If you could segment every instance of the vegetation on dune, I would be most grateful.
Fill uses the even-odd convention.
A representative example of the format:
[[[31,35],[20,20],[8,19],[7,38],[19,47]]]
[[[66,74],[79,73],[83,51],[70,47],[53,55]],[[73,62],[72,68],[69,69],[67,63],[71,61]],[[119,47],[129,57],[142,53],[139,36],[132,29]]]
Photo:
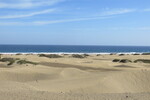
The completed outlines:
[[[100,56],[102,54],[98,54],[95,56]]]
[[[70,54],[64,54],[62,55],[66,55],[66,56]]]
[[[150,53],[142,53],[142,55],[150,55]]]
[[[16,55],[23,55],[21,53],[17,53]]]
[[[91,55],[88,54],[83,54],[83,56],[87,57]]]
[[[13,58],[4,58],[0,59],[1,62],[8,62],[14,60]]]
[[[0,58],[0,62],[8,62],[7,66],[8,64],[8,66],[13,65],[17,60],[17,64],[32,64],[37,65],[37,63],[29,61],[23,60],[18,59],[20,58],[2,58],[1,60]]]
[[[115,59],[111,62],[119,62],[121,60],[119,59]]]
[[[127,63],[132,62],[132,61],[128,59],[116,59],[112,60],[112,62],[125,63]],[[150,60],[148,59],[138,59],[134,61],[133,62],[136,63],[140,62],[145,63],[150,63]]]
[[[11,58],[3,58],[1,59],[0,60],[2,62],[10,62],[6,65],[11,65],[15,63],[16,59],[17,60],[19,59]]]
[[[119,56],[124,56],[126,54],[119,54]]]
[[[15,60],[13,60],[11,61],[6,65],[11,65],[15,63]]]
[[[126,63],[133,62],[131,60],[127,59],[115,59],[111,62],[117,62],[122,63]]]
[[[39,54],[39,57],[43,57],[52,58],[62,58],[62,56],[55,54],[48,54],[50,55],[43,54]]]
[[[30,64],[37,65],[38,63],[33,62],[24,60],[20,60],[16,62],[18,63],[16,64],[21,64],[19,65],[26,64]]]
[[[137,53],[133,54],[131,55],[141,55]]]
[[[146,63],[150,63],[150,60],[146,59],[138,59],[133,62],[137,63],[139,62]]]
[[[88,56],[84,54],[83,55],[77,54],[73,54],[72,57],[75,58],[86,58]]]
[[[2,55],[1,53],[0,56],[0,60],[2,56]]]
[[[110,53],[110,55],[117,55],[114,53]]]
[[[123,63],[128,63],[133,61],[127,59],[123,59],[118,62]]]

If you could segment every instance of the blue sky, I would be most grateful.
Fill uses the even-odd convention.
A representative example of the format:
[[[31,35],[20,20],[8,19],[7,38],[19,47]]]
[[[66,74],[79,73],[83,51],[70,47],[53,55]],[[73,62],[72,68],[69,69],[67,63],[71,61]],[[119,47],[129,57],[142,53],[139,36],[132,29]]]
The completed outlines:
[[[149,40],[150,34],[150,5],[149,7],[150,1],[148,0],[0,0],[0,44],[33,44],[56,45],[137,45],[150,46],[150,38]]]

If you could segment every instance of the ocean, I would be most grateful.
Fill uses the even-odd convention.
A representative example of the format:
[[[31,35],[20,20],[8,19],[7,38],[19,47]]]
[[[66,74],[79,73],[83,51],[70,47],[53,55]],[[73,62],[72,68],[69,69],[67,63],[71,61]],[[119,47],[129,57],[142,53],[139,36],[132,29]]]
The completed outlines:
[[[139,53],[150,52],[150,46],[89,46],[73,45],[0,45],[0,53]]]

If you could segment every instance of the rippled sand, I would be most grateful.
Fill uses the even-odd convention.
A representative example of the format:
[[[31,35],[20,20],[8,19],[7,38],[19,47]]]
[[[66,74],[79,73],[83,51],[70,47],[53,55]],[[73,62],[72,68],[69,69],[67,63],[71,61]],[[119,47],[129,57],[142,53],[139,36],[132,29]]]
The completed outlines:
[[[126,55],[122,56],[114,55],[102,55],[98,56],[94,55],[90,55],[89,57],[81,59],[77,58],[72,58],[71,55],[63,55],[63,58],[52,58],[40,57],[37,55],[10,55],[2,55],[2,59],[7,57],[25,59],[29,61],[37,62],[39,65],[27,64],[20,65],[16,63],[8,67],[6,62],[0,62],[0,99],[5,100],[149,100],[150,96],[150,64],[142,63],[115,63],[111,61],[114,59],[129,59],[133,61],[137,59],[150,59],[150,55]]]

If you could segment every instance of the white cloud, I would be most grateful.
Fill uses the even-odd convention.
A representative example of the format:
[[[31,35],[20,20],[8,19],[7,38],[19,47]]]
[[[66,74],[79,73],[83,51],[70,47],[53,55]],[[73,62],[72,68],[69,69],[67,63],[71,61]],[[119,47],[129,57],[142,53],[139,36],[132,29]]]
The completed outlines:
[[[2,0],[1,2],[0,0],[0,8],[9,8],[22,9],[26,9],[36,7],[43,6],[47,6],[56,4],[63,1],[65,0],[15,0],[18,2],[13,3],[9,2],[11,3],[7,2],[3,2],[6,0]]]
[[[18,18],[31,17],[37,15],[39,15],[53,12],[56,10],[54,9],[48,9],[46,10],[35,12],[30,13],[26,14],[22,14],[10,15],[4,16],[0,16],[0,19],[7,19]]]
[[[135,12],[137,10],[135,9],[116,9],[118,10],[114,10],[106,11],[102,13],[101,12],[101,16],[105,16],[116,15],[128,13]]]
[[[60,20],[46,21],[40,21],[32,22],[36,25],[41,25],[50,24],[59,23],[70,22],[81,21],[88,20],[103,19],[107,18],[111,18],[113,17],[109,17],[107,16],[114,15],[123,14],[133,12],[137,10],[131,9],[119,9],[121,10],[116,10],[104,12],[100,15],[99,16],[91,17],[82,18],[74,19]]]
[[[112,28],[108,28],[108,29],[117,31],[120,30],[134,30],[145,31],[150,30],[150,27],[110,27]]]
[[[142,10],[145,12],[150,12],[150,8],[148,8],[146,9]]]
[[[22,25],[29,25],[27,24],[32,25],[42,25],[53,24],[58,23],[73,22],[82,21],[91,20],[102,19],[111,18],[115,16],[116,15],[122,14],[129,13],[136,11],[137,10],[131,9],[121,9],[117,10],[113,10],[104,12],[97,16],[91,17],[78,18],[74,19],[64,19],[60,20],[62,19],[58,20],[49,20],[41,21],[37,21],[26,23],[22,22],[24,23],[20,22],[17,22],[18,26],[19,24]],[[40,14],[47,13],[47,11],[42,11],[44,12],[37,12],[25,15],[22,15],[18,16],[20,15],[15,16],[15,18],[17,17],[19,18],[24,17],[28,17]],[[10,17],[6,16],[4,17],[7,18],[14,18],[14,16],[8,16]],[[3,23],[0,23],[1,26]],[[8,25],[9,23],[5,24]],[[10,23],[11,24],[12,26],[12,23]],[[1,16],[0,18],[2,18]],[[16,26],[16,23],[15,24]]]
[[[6,26],[19,25],[27,25],[27,23],[21,22],[0,22],[0,26]]]
[[[51,24],[60,23],[73,22],[81,21],[92,20],[101,19],[112,18],[110,17],[92,17],[90,18],[83,18],[73,19],[59,20],[51,20],[47,21],[49,20],[45,21],[40,21],[26,22],[0,22],[0,25],[44,25]]]
[[[90,18],[87,17],[85,18],[81,18],[73,19],[59,20],[43,21],[36,21],[32,23],[35,25],[41,25],[52,24],[59,23],[72,22],[82,21],[91,20],[101,19],[112,18],[110,17],[88,17]]]

